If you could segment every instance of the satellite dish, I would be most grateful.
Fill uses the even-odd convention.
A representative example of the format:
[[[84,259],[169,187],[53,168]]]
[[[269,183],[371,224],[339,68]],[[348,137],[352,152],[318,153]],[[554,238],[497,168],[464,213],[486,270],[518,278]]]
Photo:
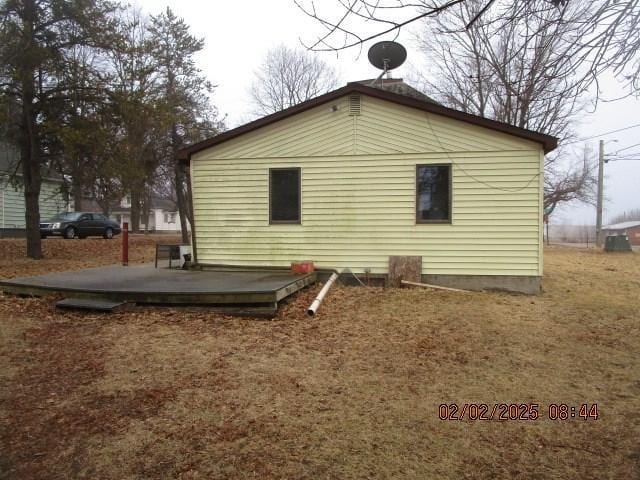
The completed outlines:
[[[407,55],[406,49],[401,44],[391,41],[382,41],[371,46],[368,52],[368,57],[371,64],[377,68],[383,70],[383,74],[398,67],[403,64],[406,59]]]

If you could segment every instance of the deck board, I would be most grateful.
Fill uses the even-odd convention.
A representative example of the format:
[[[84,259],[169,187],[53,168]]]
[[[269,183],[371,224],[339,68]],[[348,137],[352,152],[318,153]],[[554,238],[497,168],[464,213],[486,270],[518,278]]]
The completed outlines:
[[[0,289],[9,293],[39,296],[49,294],[61,294],[82,298],[99,298],[114,301],[125,301],[139,303],[162,304],[252,305],[274,305],[287,296],[316,281],[316,274],[295,275],[287,271],[260,270],[244,271],[204,270],[206,271],[157,269],[147,265],[126,267],[120,266],[100,267],[71,272],[54,273],[38,276],[0,280]]]

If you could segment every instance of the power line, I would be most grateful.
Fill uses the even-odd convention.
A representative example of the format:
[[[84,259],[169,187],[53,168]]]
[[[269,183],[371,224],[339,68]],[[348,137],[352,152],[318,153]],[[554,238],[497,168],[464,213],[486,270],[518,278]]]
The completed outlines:
[[[619,154],[621,152],[637,146],[640,145],[640,143],[637,143],[630,146],[620,149],[615,152],[615,155]]]
[[[640,126],[640,123],[614,130],[598,134],[588,137],[580,139],[570,142],[564,143],[564,145],[568,145],[581,142],[592,139],[618,132],[627,130],[638,127]]]
[[[634,152],[632,153],[623,155],[619,155],[613,154],[611,156],[607,156],[607,158],[614,158],[621,159],[635,157],[640,155],[640,152]]]

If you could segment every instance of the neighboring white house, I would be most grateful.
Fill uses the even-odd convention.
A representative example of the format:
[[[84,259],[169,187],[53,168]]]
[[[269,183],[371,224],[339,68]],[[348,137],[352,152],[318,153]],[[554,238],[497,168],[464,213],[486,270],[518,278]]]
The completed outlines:
[[[154,197],[149,212],[149,218],[141,218],[140,223],[140,229],[155,232],[165,232],[169,233],[180,232],[180,217],[175,202],[165,199]],[[130,197],[126,196],[122,200],[119,205],[113,209],[110,215],[111,219],[119,223],[122,226],[126,221],[131,226],[131,204]]]
[[[22,174],[19,165],[18,151],[5,143],[0,142],[0,236],[15,235],[19,236],[24,235],[25,225],[25,211],[24,192],[22,186]],[[43,221],[63,211],[67,211],[69,207],[68,201],[62,193],[61,187],[63,182],[60,178],[55,178],[55,175],[44,172],[41,188],[40,199],[40,216]]]

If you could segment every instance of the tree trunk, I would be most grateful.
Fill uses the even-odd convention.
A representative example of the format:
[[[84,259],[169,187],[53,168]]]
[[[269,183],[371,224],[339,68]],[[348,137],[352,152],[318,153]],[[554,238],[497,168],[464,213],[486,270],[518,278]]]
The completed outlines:
[[[142,205],[141,212],[142,210],[142,218],[144,221],[144,233],[147,234],[150,232],[150,215],[151,199],[149,195],[145,195]]]
[[[20,69],[21,96],[20,145],[25,205],[25,220],[27,248],[27,256],[34,259],[42,259],[41,241],[39,229],[40,218],[39,207],[39,198],[41,187],[40,156],[36,118],[37,114],[34,110],[34,101],[36,97],[35,68],[29,61],[25,60]],[[34,30],[34,24],[37,13],[34,0],[24,1],[24,28],[22,34],[29,43],[33,42]],[[33,52],[27,52],[24,59],[29,59]]]
[[[41,185],[38,157],[35,152],[24,151],[22,154],[22,165],[24,184],[25,212],[25,218],[27,249],[27,256],[34,259],[42,259],[41,239],[39,227],[40,221],[39,204],[39,200]]]
[[[171,128],[171,145],[172,157],[171,159],[174,163],[174,178],[178,213],[180,220],[182,243],[189,243],[189,237],[187,219],[188,214],[187,209],[187,204],[188,200],[185,193],[185,177],[183,167],[177,158],[177,153],[181,145],[182,140],[178,134],[178,128],[176,123],[172,123]],[[168,78],[167,87],[167,97],[173,101],[175,98],[175,72],[167,65]],[[172,110],[173,115],[176,116],[175,105]]]
[[[184,243],[189,243],[188,225],[187,220],[189,215],[187,202],[189,201],[185,191],[185,177],[182,164],[176,159],[174,160],[175,184],[178,210],[180,221],[182,241]]]
[[[141,196],[139,188],[133,188],[130,197],[131,199],[130,216],[131,223],[130,228],[131,233],[140,233],[140,220],[141,200]]]
[[[72,179],[72,193],[74,201],[74,211],[83,211],[83,189],[82,180],[79,175],[74,175]]]

